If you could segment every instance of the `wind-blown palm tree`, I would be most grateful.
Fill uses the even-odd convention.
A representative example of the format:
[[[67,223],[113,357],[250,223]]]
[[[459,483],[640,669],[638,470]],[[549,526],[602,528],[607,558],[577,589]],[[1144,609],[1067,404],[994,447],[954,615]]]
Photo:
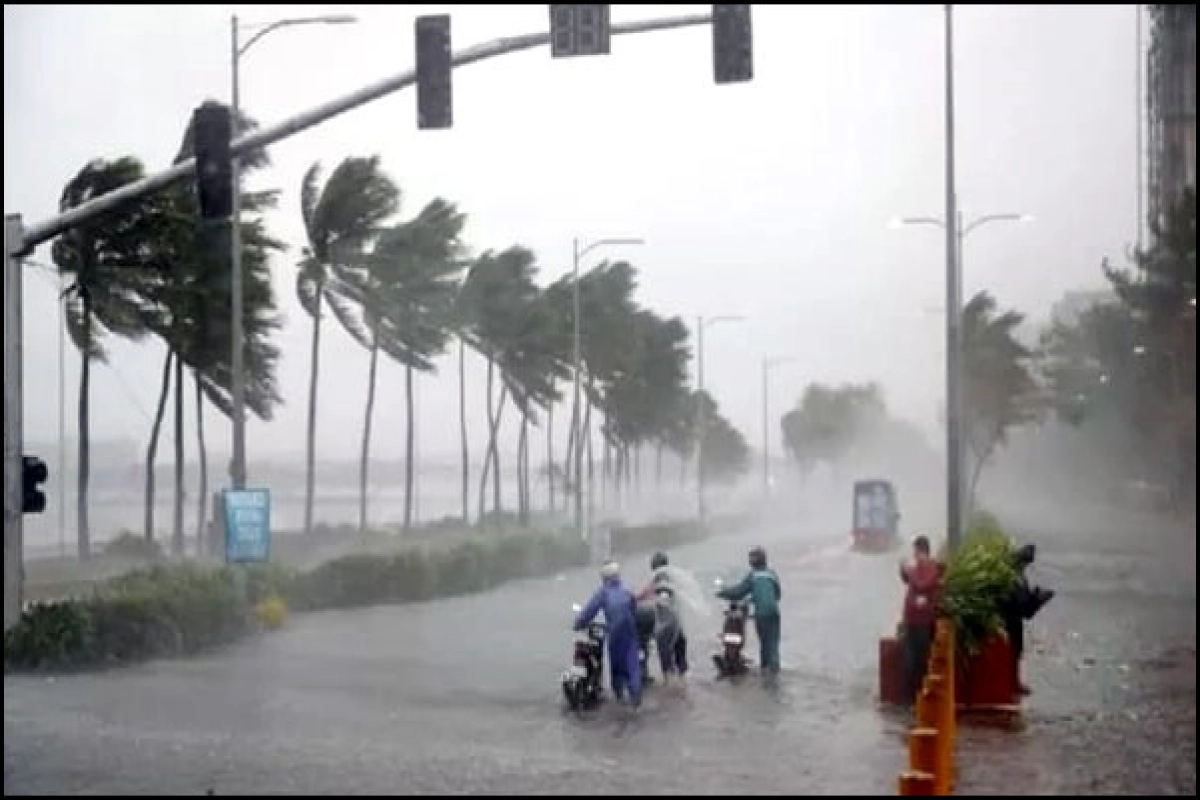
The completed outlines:
[[[405,367],[406,404],[405,531],[412,525],[415,442],[413,391],[414,371],[433,372],[435,358],[445,350],[452,330],[459,277],[465,266],[461,256],[461,234],[466,219],[453,205],[439,198],[432,201],[413,219],[385,230],[381,233],[372,252],[362,259],[362,269],[344,268],[337,269],[339,294],[352,298],[369,316],[377,317],[381,350]]]
[[[107,355],[100,341],[108,333],[139,340],[147,331],[146,305],[143,293],[149,267],[146,245],[152,225],[144,205],[131,204],[61,234],[52,245],[52,259],[70,282],[65,292],[66,321],[70,338],[81,354],[81,373],[78,412],[79,439],[77,513],[77,550],[81,560],[90,556],[90,528],[88,512],[88,488],[90,468],[90,369],[93,362],[105,362]],[[64,188],[59,205],[61,212],[143,177],[143,167],[137,159],[126,157],[113,161],[95,160],[86,165]]]
[[[304,531],[309,534],[312,530],[315,483],[315,445],[322,309],[328,299],[327,290],[338,268],[360,255],[377,234],[381,225],[398,210],[399,192],[394,182],[382,172],[378,155],[368,158],[349,157],[343,160],[322,187],[318,188],[321,176],[320,163],[314,163],[305,175],[301,192],[301,207],[307,241],[297,273],[296,290],[301,305],[312,319],[312,328],[306,438],[306,469]]]

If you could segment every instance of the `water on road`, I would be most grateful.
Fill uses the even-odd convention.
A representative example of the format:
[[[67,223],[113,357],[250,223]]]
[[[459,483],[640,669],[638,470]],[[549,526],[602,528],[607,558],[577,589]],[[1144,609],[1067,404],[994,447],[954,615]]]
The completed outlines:
[[[685,696],[654,686],[636,717],[613,704],[585,716],[564,712],[558,678],[570,655],[571,603],[581,602],[597,585],[593,569],[507,585],[487,594],[422,604],[315,614],[294,618],[286,629],[205,657],[82,676],[5,678],[5,793],[14,793],[502,793],[861,793],[891,793],[904,759],[905,719],[877,710],[877,638],[894,625],[901,596],[893,557],[851,555],[840,531],[776,529],[722,537],[670,553],[674,563],[693,572],[706,587],[714,576],[741,572],[751,540],[765,542],[783,583],[783,675],[775,688],[752,677],[737,685],[715,681],[710,658],[720,619],[715,601],[710,630],[690,630],[692,671]],[[624,567],[626,580],[639,585],[649,574],[641,556]]]

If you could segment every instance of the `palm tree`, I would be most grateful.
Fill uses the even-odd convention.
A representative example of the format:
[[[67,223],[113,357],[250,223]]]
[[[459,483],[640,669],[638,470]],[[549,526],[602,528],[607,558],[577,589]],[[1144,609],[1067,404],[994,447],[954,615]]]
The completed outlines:
[[[181,182],[154,196],[151,218],[155,222],[149,257],[158,268],[157,279],[147,292],[152,301],[151,328],[168,345],[168,360],[175,366],[176,424],[175,506],[172,539],[174,553],[182,554],[183,451],[182,416],[185,366],[191,370],[197,395],[197,434],[201,467],[197,531],[202,530],[207,491],[207,462],[202,423],[204,398],[227,416],[232,416],[232,374],[230,353],[232,344],[231,289],[228,272],[231,223],[201,221],[194,184]],[[279,326],[269,266],[270,255],[284,246],[267,234],[261,213],[276,204],[278,192],[242,192],[243,291],[244,303],[243,338],[246,350],[247,406],[260,419],[270,419],[274,405],[280,401],[274,378],[279,352],[269,339]],[[145,536],[153,537],[154,473],[158,436],[170,382],[170,367],[164,366],[164,382],[147,452]],[[256,150],[241,159],[246,171],[269,164],[265,151]],[[189,121],[175,163],[192,154],[192,127]],[[242,117],[243,130],[255,127],[253,120]]]
[[[364,268],[341,267],[337,269],[340,293],[353,298],[365,310],[371,306],[383,333],[380,342],[385,353],[405,367],[406,405],[406,448],[404,529],[408,530],[412,523],[415,440],[413,394],[414,371],[433,372],[433,360],[445,350],[451,333],[459,278],[463,270],[461,234],[466,219],[454,205],[438,198],[426,205],[415,219],[382,231],[371,254],[361,260]]]
[[[348,157],[342,161],[322,187],[318,188],[321,172],[319,163],[314,163],[305,175],[301,191],[301,207],[307,242],[297,273],[296,290],[301,305],[312,318],[312,328],[306,438],[306,474],[304,528],[306,534],[312,531],[315,482],[315,444],[322,307],[327,300],[327,289],[337,268],[364,249],[378,232],[379,226],[396,212],[399,202],[399,192],[395,184],[381,171],[379,156],[367,158]]]
[[[151,225],[143,205],[131,204],[59,235],[52,245],[52,258],[62,274],[68,277],[65,302],[68,333],[81,355],[81,373],[78,412],[79,439],[77,512],[78,516],[77,546],[80,559],[90,556],[90,529],[88,511],[88,489],[90,466],[90,370],[93,362],[105,362],[107,355],[100,341],[107,332],[137,340],[146,334],[146,307],[143,293],[147,262],[145,247]],[[142,177],[144,168],[136,158],[126,157],[113,161],[95,160],[86,165],[64,188],[58,208],[64,212],[99,195],[105,194]]]
[[[964,433],[973,461],[967,494],[968,504],[973,505],[976,487],[984,466],[997,447],[1004,442],[1009,429],[1035,419],[1038,409],[1034,401],[1036,386],[1031,370],[1031,351],[1017,340],[1015,333],[1025,317],[1014,310],[999,313],[995,299],[983,290],[970,299],[964,307],[962,319],[964,366]]]

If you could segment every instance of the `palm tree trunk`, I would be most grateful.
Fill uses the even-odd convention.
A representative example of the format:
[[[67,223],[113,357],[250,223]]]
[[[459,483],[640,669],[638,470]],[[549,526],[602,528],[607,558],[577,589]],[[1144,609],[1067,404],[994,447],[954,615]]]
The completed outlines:
[[[523,525],[528,523],[529,516],[528,465],[528,415],[522,414],[518,446],[518,489],[519,515],[520,521]]]
[[[462,518],[464,525],[469,523],[469,482],[470,478],[465,385],[465,343],[460,338],[459,343],[459,390],[460,412],[460,441],[462,462],[461,464]]]
[[[414,371],[411,365],[406,365],[405,384],[407,422],[406,431],[405,484],[405,497],[404,530],[409,532],[412,522],[413,501],[414,453],[415,449],[414,390]]]
[[[184,397],[183,358],[176,358],[174,365],[175,379],[175,488],[172,530],[172,554],[176,556],[184,555],[184,532],[183,527],[185,483],[184,476]]]
[[[567,446],[563,464],[564,488],[564,511],[568,511],[570,507],[570,498],[574,495],[571,489],[573,485],[574,451],[576,436],[577,420],[572,416],[570,421]]]
[[[90,371],[90,356],[87,348],[91,346],[92,328],[92,311],[89,297],[85,290],[82,295],[83,340],[85,344],[82,354],[79,401],[78,406],[79,447],[77,485],[77,552],[79,560],[87,560],[90,555],[90,535],[88,513],[88,489],[90,466],[89,413]]]
[[[360,461],[360,501],[359,505],[360,517],[360,532],[365,533],[367,529],[367,505],[369,450],[371,431],[373,407],[375,395],[378,358],[378,333],[373,324],[372,331],[372,344],[369,365],[368,395],[366,404],[364,425]]]
[[[173,360],[173,351],[168,346],[163,365],[161,387],[155,416],[147,449],[145,485],[144,537],[147,542],[154,540],[154,526],[156,491],[155,468],[157,449],[161,427],[165,414],[165,410],[170,388],[171,367]]]
[[[321,316],[323,296],[323,283],[318,282],[315,292],[316,306],[313,321],[310,355],[310,375],[308,397],[308,411],[306,427],[306,472],[304,518],[304,534],[311,534],[313,527],[313,517],[315,486],[315,440],[317,409],[317,395],[319,371]]]
[[[207,481],[207,458],[203,419],[204,404],[200,373],[193,371],[196,401],[196,424],[199,470],[199,481],[196,528],[197,550],[197,555],[201,557],[204,553],[206,517]]]
[[[493,484],[493,511],[498,517],[502,512],[502,500],[501,495],[502,479],[498,448],[498,435],[506,400],[508,395],[507,386],[503,386],[496,411],[496,425],[491,437],[492,441],[491,451],[493,464],[492,478]]]
[[[494,436],[495,422],[493,403],[494,367],[494,360],[489,355],[488,360],[486,391],[486,406],[488,437],[485,447],[485,457],[482,463],[478,505],[478,517],[480,524],[484,520],[486,511],[485,494],[488,478],[491,467],[491,460],[492,438]]]
[[[547,420],[546,443],[547,450],[546,467],[548,494],[548,510],[552,515],[555,510],[555,475],[553,453],[553,416],[554,402],[552,398],[547,405]],[[550,395],[553,399],[556,383],[552,379],[550,389]]]
[[[661,490],[662,478],[663,453],[664,447],[662,442],[656,443],[655,464],[655,486],[656,490]]]

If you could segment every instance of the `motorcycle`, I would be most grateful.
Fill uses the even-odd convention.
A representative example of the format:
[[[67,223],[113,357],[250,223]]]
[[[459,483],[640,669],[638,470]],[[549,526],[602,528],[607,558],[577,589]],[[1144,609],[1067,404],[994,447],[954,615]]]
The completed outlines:
[[[606,627],[603,622],[594,621],[583,631],[578,633],[574,640],[572,664],[563,673],[561,679],[564,696],[569,707],[574,711],[595,708],[603,698],[602,678],[603,672],[603,658],[606,633]],[[577,604],[573,604],[573,609],[577,614],[582,608]]]
[[[729,601],[725,611],[721,633],[718,638],[721,646],[719,651],[712,656],[718,675],[718,679],[738,677],[747,673],[752,665],[750,659],[744,654],[746,627],[747,621],[751,615],[748,599],[737,601]],[[718,589],[723,585],[718,578],[715,582]]]

